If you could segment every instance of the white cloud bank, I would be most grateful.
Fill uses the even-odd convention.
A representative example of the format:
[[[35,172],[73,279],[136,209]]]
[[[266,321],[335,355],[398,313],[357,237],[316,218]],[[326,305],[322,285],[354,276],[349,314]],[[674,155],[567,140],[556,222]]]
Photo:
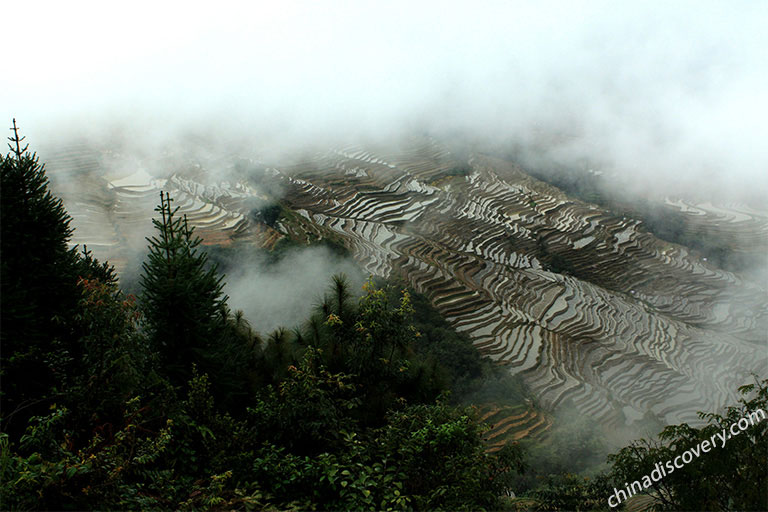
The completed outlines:
[[[768,2],[713,2],[308,2],[34,2],[14,2],[3,9],[4,66],[0,83],[0,119],[18,118],[31,138],[64,137],[64,126],[85,126],[97,131],[106,123],[129,123],[136,132],[158,136],[194,126],[264,138],[268,135],[287,144],[329,136],[344,138],[357,133],[384,135],[407,130],[460,130],[482,137],[521,141],[544,137],[559,141],[554,151],[596,159],[628,176],[651,182],[668,176],[687,177],[694,184],[713,180],[719,187],[765,188],[768,162],[765,125],[768,111]]]

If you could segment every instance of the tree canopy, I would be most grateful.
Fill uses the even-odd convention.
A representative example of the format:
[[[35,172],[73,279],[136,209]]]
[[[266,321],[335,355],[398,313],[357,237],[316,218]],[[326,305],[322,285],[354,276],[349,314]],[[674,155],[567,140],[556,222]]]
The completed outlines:
[[[358,298],[343,275],[332,277],[325,298],[297,330],[278,329],[262,339],[240,313],[229,310],[222,276],[200,246],[201,241],[168,194],[161,193],[137,298],[122,291],[111,266],[70,245],[72,229],[62,202],[51,194],[43,165],[25,146],[14,123],[10,152],[0,160],[2,227],[2,281],[0,449],[0,508],[7,509],[83,510],[87,509],[390,510],[605,510],[611,489],[645,474],[658,460],[666,460],[758,408],[768,409],[768,380],[743,387],[744,399],[721,414],[702,414],[707,426],[669,425],[656,440],[636,441],[609,458],[613,468],[591,480],[562,472],[564,458],[584,455],[596,443],[593,434],[550,443],[546,466],[559,473],[536,485],[520,476],[537,461],[526,459],[522,446],[511,442],[493,454],[483,438],[486,428],[474,407],[459,406],[449,392],[461,390],[478,399],[525,399],[522,383],[490,370],[465,337],[455,332],[427,302],[402,284],[369,280]],[[767,510],[768,420],[656,484],[646,495],[662,509]],[[491,376],[494,392],[477,383]],[[508,495],[523,490],[526,495],[511,500]]]

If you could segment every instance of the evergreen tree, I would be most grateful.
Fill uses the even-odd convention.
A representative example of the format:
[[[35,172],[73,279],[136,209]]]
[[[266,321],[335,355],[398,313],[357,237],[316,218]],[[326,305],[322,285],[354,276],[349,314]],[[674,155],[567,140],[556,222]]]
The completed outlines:
[[[2,214],[2,298],[3,325],[2,334],[3,347],[7,350],[19,342],[37,340],[47,333],[52,316],[57,312],[60,292],[55,285],[61,280],[61,270],[74,262],[67,245],[73,231],[69,225],[71,219],[66,212],[60,199],[55,198],[48,189],[48,180],[36,154],[28,152],[28,146],[20,146],[25,137],[19,137],[16,123],[14,118],[13,137],[9,138],[11,151],[1,158],[1,198],[0,207]]]
[[[115,285],[116,279],[113,267],[98,262],[86,248],[80,253],[69,244],[73,230],[70,226],[71,219],[60,200],[50,192],[44,166],[35,153],[29,152],[14,120],[8,155],[0,155],[0,314],[2,318],[0,341],[2,345],[2,417],[4,430],[13,431],[23,425],[25,418],[40,412],[48,406],[47,400],[61,396],[74,373],[82,372],[75,362],[83,360],[83,348],[80,340],[84,333],[77,319],[82,290],[78,286],[79,279],[96,279],[107,285]]]
[[[51,194],[44,168],[35,153],[30,153],[20,136],[14,119],[9,154],[0,157],[0,222],[2,233],[0,239],[0,306],[2,318],[0,337],[3,354],[2,377],[3,405],[3,420],[8,419],[13,412],[28,407],[49,391],[56,381],[55,369],[66,355],[63,350],[53,351],[54,346],[66,333],[64,318],[73,310],[78,298],[75,278],[77,254],[67,246],[72,233],[69,216],[60,200]],[[29,374],[37,375],[36,379],[27,378]]]
[[[76,361],[83,361],[83,348],[80,340],[84,330],[77,320],[82,293],[78,283],[81,278],[98,280],[110,287],[116,283],[114,269],[107,264],[100,264],[86,248],[80,253],[69,244],[73,230],[70,226],[71,219],[60,200],[51,193],[44,166],[35,153],[29,152],[14,120],[8,154],[0,156],[0,314],[2,318],[0,337],[2,348],[2,408],[3,430],[10,431],[20,428],[25,418],[45,410],[48,405],[47,400],[62,395],[67,384],[80,369],[75,369]]]
[[[186,217],[177,215],[178,207],[173,208],[170,196],[161,192],[161,203],[156,209],[161,218],[152,220],[158,234],[148,239],[149,252],[140,281],[142,290],[141,305],[152,345],[158,353],[161,366],[174,384],[179,385],[188,381],[192,375],[192,365],[197,364],[201,371],[215,378],[221,375],[221,364],[235,363],[227,352],[227,340],[222,339],[229,313],[226,304],[227,297],[223,294],[223,276],[218,276],[216,264],[209,264],[207,254],[197,248],[202,240],[194,234],[194,228],[189,227]]]

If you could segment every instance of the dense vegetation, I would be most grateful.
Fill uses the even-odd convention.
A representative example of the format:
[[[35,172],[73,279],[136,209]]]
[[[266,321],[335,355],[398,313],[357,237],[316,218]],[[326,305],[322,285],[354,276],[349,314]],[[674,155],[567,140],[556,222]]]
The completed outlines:
[[[72,230],[61,202],[49,193],[43,167],[34,155],[19,147],[2,159],[3,432],[1,438],[2,508],[69,509],[118,508],[276,508],[369,509],[496,508],[523,463],[514,446],[496,455],[486,454],[473,410],[450,406],[441,395],[446,389],[437,364],[415,353],[419,333],[411,322],[414,311],[408,292],[401,293],[394,304],[386,291],[369,282],[360,301],[354,300],[343,277],[335,277],[326,300],[296,333],[280,330],[261,341],[240,314],[231,312],[222,291],[222,277],[199,248],[200,241],[166,195],[161,199],[137,298],[122,293],[111,268],[67,247]]]
[[[568,473],[593,467],[597,426],[570,422],[545,444],[531,446],[528,465],[520,446],[511,444],[494,454],[486,452],[476,412],[466,403],[525,399],[523,384],[488,363],[420,296],[399,283],[367,282],[358,301],[343,276],[335,276],[317,311],[294,331],[280,329],[261,339],[239,312],[229,310],[220,272],[168,195],[161,197],[136,298],[121,291],[112,268],[95,260],[88,251],[69,248],[70,220],[60,201],[50,193],[42,164],[14,137],[9,155],[2,157],[2,291],[2,409],[0,417],[0,509],[314,509],[337,510],[513,509],[576,510],[605,509],[613,486],[646,473],[649,464],[674,454],[749,409],[768,408],[767,381],[743,390],[750,397],[723,417],[708,415],[711,426],[697,429],[684,425],[668,427],[658,442],[640,441],[612,456],[613,469],[589,480]],[[651,492],[665,509],[766,509],[767,421],[722,450],[702,458]],[[523,490],[524,498],[505,498]]]

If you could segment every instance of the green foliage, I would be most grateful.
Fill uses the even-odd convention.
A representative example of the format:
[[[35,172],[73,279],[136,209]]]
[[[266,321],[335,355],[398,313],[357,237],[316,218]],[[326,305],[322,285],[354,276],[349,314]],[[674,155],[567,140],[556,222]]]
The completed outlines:
[[[255,405],[248,411],[258,432],[269,432],[272,442],[290,449],[293,453],[306,454],[333,449],[340,439],[343,431],[352,430],[354,423],[350,413],[359,406],[362,400],[355,394],[355,387],[348,375],[330,373],[322,364],[318,351],[310,347],[298,367],[288,366],[289,376],[275,388],[270,386],[258,398]]]
[[[172,208],[170,196],[161,194],[161,203],[156,209],[162,218],[152,220],[158,232],[156,236],[149,238],[149,251],[140,280],[142,291],[140,303],[151,345],[158,355],[160,366],[172,384],[179,386],[185,384],[191,376],[192,366],[196,364],[202,372],[217,376],[214,385],[219,396],[235,402],[248,394],[249,388],[243,386],[244,381],[255,380],[248,375],[258,353],[257,346],[258,340],[240,314],[231,315],[226,303],[227,298],[223,293],[223,277],[218,274],[216,265],[208,265],[208,255],[199,249],[201,240],[188,225],[186,218],[177,216],[178,207]]]
[[[326,510],[342,510],[463,509],[500,508],[499,495],[507,489],[522,466],[520,453],[511,447],[498,455],[486,455],[479,436],[479,426],[466,411],[459,411],[442,404],[426,406],[413,406],[391,416],[385,426],[361,432],[342,431],[337,450],[299,456],[284,447],[265,444],[254,459],[254,470],[258,480],[271,490],[279,507],[296,506]]]
[[[446,383],[450,383],[454,395],[464,395],[472,386],[472,381],[483,378],[484,370],[483,360],[478,351],[473,346],[468,336],[457,333],[431,304],[427,297],[409,290],[413,302],[414,310],[413,323],[420,336],[414,347],[415,352],[426,359],[435,361],[446,373],[441,377]],[[400,287],[405,287],[405,283],[398,283]]]
[[[607,458],[611,468],[586,478],[584,472],[595,472],[599,467],[591,467],[604,444],[593,436],[588,425],[566,420],[567,425],[554,432],[548,442],[529,448],[533,472],[522,480],[523,489],[528,488],[524,500],[526,509],[547,510],[609,510],[608,497],[614,494],[614,488],[623,490],[633,481],[643,481],[643,477],[652,473],[658,464],[664,465],[684,452],[728,428],[750,412],[768,407],[768,380],[739,388],[744,395],[737,406],[727,407],[724,414],[699,413],[708,424],[698,428],[685,424],[665,427],[656,439],[643,439],[633,442]],[[763,420],[728,440],[725,447],[713,448],[683,467],[669,471],[657,482],[651,481],[651,487],[641,493],[652,502],[653,510],[767,510],[768,493],[768,420]],[[540,482],[528,481],[529,476],[536,477]],[[580,476],[568,470],[581,471]],[[570,460],[581,464],[566,464]]]
[[[107,264],[99,264],[85,248],[81,253],[68,247],[72,231],[69,225],[71,219],[64,209],[62,202],[51,194],[44,168],[36,155],[23,146],[14,121],[11,153],[0,157],[0,254],[0,313],[2,317],[0,336],[3,351],[2,378],[2,428],[13,437],[20,435],[29,417],[44,413],[53,399],[60,399],[67,391],[67,383],[89,371],[81,366],[85,349],[78,311],[82,293],[78,285],[79,278],[97,279],[112,285],[115,281],[114,270]]]
[[[191,365],[196,362],[205,370],[213,370],[212,352],[217,350],[217,337],[226,320],[226,298],[222,292],[222,277],[217,275],[215,267],[206,268],[207,254],[197,251],[201,238],[193,236],[195,230],[189,228],[185,218],[177,216],[178,207],[172,209],[170,196],[161,194],[161,203],[156,209],[162,219],[153,219],[153,223],[158,232],[157,236],[149,238],[149,253],[143,267],[141,304],[151,341],[160,356],[160,361],[173,382],[179,384],[187,381],[191,374]]]
[[[739,434],[727,440],[725,447],[717,446],[684,466],[669,473],[658,482],[652,482],[653,497],[659,510],[768,510],[768,420],[763,419]],[[700,413],[700,417],[707,421],[706,425],[698,428],[685,424],[667,426],[660,434],[658,441],[646,439],[634,442],[608,458],[613,465],[612,478],[617,488],[623,487],[623,483],[641,479],[645,475],[650,475],[657,462],[663,464],[702,442],[726,431],[740,419],[759,409],[768,412],[768,379],[739,388],[743,395],[736,406],[727,407],[724,414]]]
[[[148,431],[143,425],[143,414],[137,398],[126,403],[126,422],[122,428],[113,433],[96,433],[84,447],[77,449],[72,444],[73,433],[64,427],[69,411],[64,408],[54,408],[48,416],[32,418],[30,425],[20,443],[20,454],[10,453],[7,435],[3,434],[0,444],[2,448],[2,483],[3,509],[43,509],[54,510],[102,508],[106,503],[115,508],[140,508],[155,507],[162,504],[163,488],[169,472],[152,469],[152,464],[162,455],[171,439],[171,421],[157,432]],[[146,482],[135,484],[137,478]]]
[[[51,194],[44,168],[35,154],[28,152],[26,146],[22,147],[14,119],[14,136],[10,138],[11,153],[0,157],[0,254],[0,308],[2,315],[2,330],[0,335],[5,361],[2,370],[3,421],[7,424],[14,412],[29,408],[48,395],[57,381],[57,364],[64,355],[66,328],[64,324],[77,299],[75,287],[76,253],[67,246],[71,236],[70,219],[61,202]],[[33,380],[24,377],[32,373],[38,377]]]
[[[582,511],[608,511],[610,508],[607,501],[608,497],[613,493],[613,486],[608,477],[602,474],[592,478],[579,476],[574,474],[565,473],[563,474],[549,476],[545,483],[527,495],[532,501],[531,509],[539,511],[546,511],[550,512],[559,511],[577,512]]]
[[[510,405],[523,404],[529,393],[519,377],[512,375],[504,368],[482,357],[468,336],[453,329],[425,295],[408,289],[414,311],[412,323],[419,335],[413,346],[415,364],[430,367],[429,377],[437,388],[450,390],[452,402],[458,404],[481,404],[491,402]],[[401,281],[394,281],[393,285],[386,288],[390,303],[395,303],[398,299],[396,292],[408,287]]]
[[[351,374],[360,392],[362,403],[358,413],[369,425],[381,424],[388,410],[399,405],[400,398],[421,403],[433,401],[446,387],[439,377],[440,372],[436,365],[418,358],[414,353],[421,336],[411,322],[414,312],[409,292],[403,289],[396,301],[389,300],[394,291],[377,287],[371,279],[363,286],[364,293],[356,306],[351,302],[346,279],[342,276],[335,276],[329,291],[315,316],[306,324],[300,341],[322,349],[324,363],[333,371]]]
[[[389,370],[394,368],[393,361],[405,355],[410,345],[419,335],[411,321],[414,312],[408,291],[404,291],[396,308],[390,308],[384,290],[376,288],[371,280],[363,286],[365,293],[360,300],[359,308],[351,339],[346,340],[348,358],[353,361],[353,372],[362,375],[368,372],[380,373],[384,367]],[[330,315],[327,321],[335,331],[345,332],[343,324],[338,324],[344,314],[340,303],[344,300],[338,297],[344,291],[339,291],[339,284],[335,282],[336,292],[334,298],[339,305],[337,310],[338,316]],[[394,371],[403,371],[400,367]]]
[[[741,388],[745,398],[722,414],[701,414],[707,425],[697,428],[685,424],[666,427],[657,441],[641,440],[613,454],[611,475],[583,476],[599,469],[595,455],[603,443],[592,424],[568,419],[543,443],[529,446],[532,462],[527,475],[522,446],[510,443],[495,454],[487,454],[476,413],[435,399],[449,387],[475,402],[521,402],[527,393],[519,380],[481,360],[467,338],[453,331],[426,299],[399,286],[381,287],[368,282],[356,303],[345,278],[337,275],[316,314],[297,333],[278,329],[263,342],[240,313],[229,312],[216,265],[211,265],[185,220],[177,216],[168,196],[162,198],[142,282],[141,306],[118,289],[113,267],[95,260],[90,252],[67,249],[71,231],[62,203],[49,193],[44,168],[13,133],[11,153],[0,160],[2,183],[2,291],[2,431],[0,437],[0,506],[4,509],[53,509],[422,510],[474,510],[519,507],[540,510],[604,510],[613,488],[651,473],[656,462],[664,462],[731,426],[748,412],[768,409],[768,380]],[[764,420],[655,483],[651,496],[663,510],[768,510],[768,420]],[[524,490],[527,496],[511,501],[499,497]],[[552,266],[565,266],[549,254]]]
[[[274,499],[280,509],[355,510],[408,510],[411,499],[403,494],[403,480],[407,476],[394,465],[383,463],[374,457],[370,444],[359,439],[357,434],[346,433],[342,449],[335,453],[324,452],[314,456],[297,456],[289,453],[283,448],[265,444],[261,452],[254,460],[254,471],[260,480],[275,493]]]
[[[60,202],[48,193],[44,172],[36,159],[19,148],[3,161],[3,372],[3,410],[15,406],[4,418],[0,442],[0,489],[3,509],[238,509],[242,510],[341,509],[390,510],[499,508],[498,496],[512,488],[523,466],[520,449],[511,445],[496,455],[486,454],[481,436],[483,431],[472,412],[433,401],[445,388],[446,371],[435,357],[417,353],[423,338],[412,323],[415,311],[409,292],[378,288],[369,282],[357,304],[344,277],[335,277],[326,299],[304,329],[294,333],[279,329],[262,342],[241,314],[228,311],[218,270],[199,249],[200,242],[166,196],[161,200],[142,280],[140,303],[120,292],[111,266],[97,262],[88,251],[68,251],[69,219]],[[452,371],[472,373],[472,356],[465,350],[457,355],[447,348],[440,357],[455,363]],[[38,251],[27,258],[41,267],[23,278],[5,280],[6,275],[26,269],[21,250]],[[18,333],[27,325],[37,328],[29,343],[22,343]],[[456,335],[443,324],[431,342]],[[44,244],[24,239],[31,233],[46,233]],[[29,301],[28,308],[6,303],[7,296]],[[38,199],[16,204],[11,192]],[[19,316],[17,324],[5,322],[10,311]],[[36,385],[40,367],[44,368],[44,383]],[[10,417],[19,427],[8,430]],[[16,380],[6,387],[10,373]]]
[[[482,431],[472,409],[460,410],[442,403],[434,405],[412,406],[391,414],[380,438],[385,450],[405,472],[404,491],[406,495],[411,496],[416,509],[438,509],[455,510],[484,508],[495,509],[499,507],[499,497],[511,488],[511,477],[525,470],[522,453],[516,445],[509,445],[497,455],[488,455],[481,440]]]
[[[0,207],[2,214],[2,262],[2,279],[3,345],[12,350],[22,342],[37,344],[47,340],[53,330],[53,317],[72,303],[59,304],[73,286],[67,282],[72,276],[75,255],[67,246],[73,230],[69,225],[71,220],[60,200],[51,194],[44,168],[35,153],[28,153],[26,146],[22,148],[14,120],[14,135],[10,154],[0,157]],[[56,285],[66,285],[63,290]]]
[[[112,422],[119,419],[124,402],[131,397],[141,393],[157,383],[158,379],[154,372],[155,360],[145,338],[138,330],[140,316],[134,296],[124,296],[115,284],[108,284],[96,279],[82,278],[77,282],[81,297],[77,306],[73,324],[82,334],[73,350],[68,351],[69,361],[67,374],[62,377],[61,388],[67,392],[62,401],[70,406],[78,424],[88,421]]]
[[[282,212],[282,207],[278,204],[266,204],[257,209],[253,210],[251,214],[257,220],[263,222],[269,226],[274,227]]]

